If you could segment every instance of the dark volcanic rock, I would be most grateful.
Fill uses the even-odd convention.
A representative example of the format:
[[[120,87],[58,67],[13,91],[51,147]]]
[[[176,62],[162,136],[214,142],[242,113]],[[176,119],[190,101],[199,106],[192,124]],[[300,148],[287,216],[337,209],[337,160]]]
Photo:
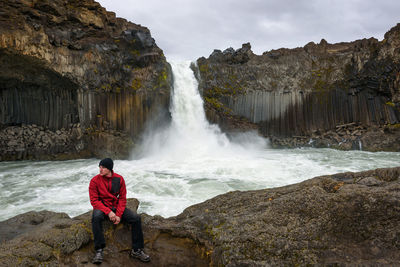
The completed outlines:
[[[296,184],[278,188],[243,192],[238,191],[227,193],[188,208],[178,216],[165,219],[159,216],[150,216],[142,214],[146,250],[152,256],[152,260],[148,265],[133,261],[139,266],[339,266],[396,266],[400,261],[400,230],[398,226],[400,222],[400,167],[353,173],[344,173],[318,177]],[[30,212],[0,223],[0,237],[3,241],[0,245],[0,265],[47,265],[88,266],[93,255],[90,226],[90,212],[72,219],[63,214],[44,212]],[[106,221],[105,228],[107,240],[104,266],[126,266],[133,263],[128,256],[130,245],[129,229],[122,225],[114,226]],[[129,201],[128,206],[135,210],[139,202],[134,199]]]
[[[39,212],[29,212],[12,218],[6,221],[0,223],[1,227],[0,233],[2,242],[0,246],[0,266],[36,266],[40,264],[51,266],[57,266],[60,255],[71,253],[90,241],[90,229],[80,221],[76,221],[69,218],[68,214],[45,211]]]
[[[366,134],[371,127],[379,127],[392,126],[397,129],[400,122],[400,40],[400,24],[385,34],[385,39],[381,41],[372,38],[346,43],[329,44],[324,39],[318,44],[310,43],[301,48],[271,50],[259,56],[252,53],[248,43],[236,51],[231,48],[223,52],[216,50],[207,59],[203,57],[197,60],[198,67],[195,71],[198,78],[205,103],[207,116],[210,121],[217,123],[226,131],[246,128],[245,121],[257,128],[262,135],[272,137],[273,142],[277,145],[288,142],[282,139],[297,136],[307,137],[305,142],[297,139],[289,142],[303,144],[307,143],[316,131],[324,132],[334,130],[337,125],[356,123],[367,128]],[[392,135],[397,135],[388,144],[380,146],[376,143],[365,143],[371,139],[360,137],[365,149],[399,151],[398,141],[400,137],[400,131],[396,130]],[[354,142],[351,138],[335,142],[318,135],[322,147],[332,146],[348,149],[354,147],[340,144]],[[385,132],[379,138],[379,142],[388,139]]]
[[[400,151],[400,124],[379,126],[375,125],[369,127],[358,123],[348,123],[350,124],[338,125],[333,130],[314,130],[310,136],[271,137],[271,144],[275,147],[309,147],[324,148],[328,147],[336,149],[347,150],[364,150],[376,152],[377,151]]]
[[[0,129],[10,126],[35,125],[47,128],[51,131],[72,129],[72,125],[79,124],[83,135],[84,148],[77,151],[58,143],[60,153],[69,153],[72,158],[82,154],[82,149],[88,154],[104,157],[103,149],[96,151],[96,144],[101,141],[110,144],[117,138],[127,147],[132,148],[133,142],[143,131],[147,121],[158,116],[164,120],[169,118],[168,110],[171,84],[171,71],[161,49],[158,48],[148,29],[120,18],[116,18],[114,13],[108,12],[94,0],[76,1],[57,0],[23,1],[5,0],[0,3],[0,62],[2,66],[0,70]],[[39,158],[50,151],[38,149],[33,150],[25,143],[25,158]],[[127,157],[126,153],[106,144],[108,154],[117,154],[121,157]],[[17,158],[18,151],[6,154],[2,153],[3,159]]]
[[[72,219],[65,214],[45,211],[22,214],[0,223],[0,266],[92,266],[91,261],[94,254],[91,227],[91,211]],[[130,231],[127,225],[120,224],[116,226],[106,220],[103,225],[108,247],[104,250],[105,259],[102,266],[128,266],[134,264],[138,266],[209,266],[207,260],[201,257],[202,250],[196,242],[188,238],[173,236],[166,232],[161,233],[156,229],[145,227],[145,233],[146,251],[151,252],[152,262],[145,264],[132,259],[128,256],[131,245]],[[139,203],[136,199],[129,199],[127,205],[131,209],[136,211]],[[148,216],[143,214],[143,219],[148,220]]]
[[[174,219],[173,234],[188,235],[206,245],[212,262],[216,266],[304,266],[308,265],[331,266],[352,266],[356,265],[369,266],[389,266],[400,262],[398,241],[400,233],[398,226],[400,218],[399,204],[400,180],[400,168],[396,168],[354,173],[346,173],[319,177],[301,183],[280,188],[243,192],[232,192],[218,196],[205,202],[188,208]]]

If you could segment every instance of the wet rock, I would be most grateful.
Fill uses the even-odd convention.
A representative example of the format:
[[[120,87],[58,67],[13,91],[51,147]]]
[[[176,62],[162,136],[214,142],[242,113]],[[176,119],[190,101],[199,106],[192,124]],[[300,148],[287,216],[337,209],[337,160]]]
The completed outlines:
[[[333,265],[350,266],[356,262],[361,265],[369,265],[381,261],[392,265],[399,259],[391,257],[397,254],[398,248],[391,245],[393,238],[399,234],[396,225],[400,219],[400,214],[395,208],[398,204],[393,190],[399,189],[400,168],[394,168],[358,173],[348,173],[316,178],[294,185],[279,188],[245,192],[232,192],[219,196],[200,204],[190,207],[174,219],[177,224],[172,232],[189,235],[207,245],[207,250],[211,251],[212,264],[230,266],[259,266],[318,265]],[[373,187],[355,184],[354,180],[366,181],[375,175],[380,182]]]
[[[367,177],[363,178],[357,181],[358,184],[360,184],[368,186],[378,186],[382,184],[383,183],[385,183],[382,181],[378,179],[380,178],[374,177]]]
[[[354,173],[350,172],[318,177],[296,184],[278,188],[248,191],[244,192],[236,191],[224,194],[187,208],[180,215],[168,218],[157,216],[142,215],[146,251],[151,255],[152,261],[145,266],[305,266],[309,265],[324,266],[374,266],[378,263],[383,266],[394,266],[400,261],[400,231],[398,227],[400,217],[398,193],[400,189],[400,167]],[[31,212],[0,223],[0,235],[3,241],[0,245],[0,264],[12,266],[18,263],[37,265],[87,265],[93,255],[93,246],[90,228],[90,212],[71,219],[62,214],[46,212]],[[105,222],[104,226],[106,234],[105,266],[126,266],[133,263],[128,256],[130,245],[130,236],[128,227]],[[131,199],[127,203],[131,209],[136,210],[139,204],[137,200]],[[13,236],[3,237],[13,226],[18,232]],[[141,262],[133,261],[140,266]],[[36,247],[29,251],[28,247]]]

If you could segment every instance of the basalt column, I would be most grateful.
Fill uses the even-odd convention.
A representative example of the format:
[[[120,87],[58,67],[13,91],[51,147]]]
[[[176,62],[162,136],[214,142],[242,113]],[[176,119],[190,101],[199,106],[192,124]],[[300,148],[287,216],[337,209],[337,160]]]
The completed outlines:
[[[0,73],[0,147],[2,152],[0,160],[27,159],[61,159],[93,156],[102,157],[127,158],[135,143],[139,139],[147,124],[156,120],[169,121],[169,101],[172,84],[171,70],[162,51],[156,44],[150,33],[149,29],[121,18],[117,18],[113,12],[108,12],[96,2],[91,0],[79,1],[58,0],[52,1],[24,1],[4,0],[0,5],[0,62],[2,66]]]
[[[400,26],[398,25],[388,32],[382,42],[372,38],[346,43],[330,44],[323,40],[318,44],[310,43],[302,48],[271,50],[259,56],[252,53],[249,43],[236,50],[230,48],[223,51],[215,50],[207,59],[203,57],[197,60],[197,66],[193,66],[205,104],[207,117],[212,122],[217,123],[226,131],[258,129],[259,133],[273,140],[291,138],[290,144],[307,145],[311,139],[326,139],[321,146],[332,146],[345,144],[341,149],[351,149],[354,142],[364,142],[364,149],[398,151],[400,138],[400,104],[399,100],[400,62]],[[344,125],[352,125],[344,134],[336,132]],[[375,138],[381,133],[380,141],[390,140],[383,148]]]

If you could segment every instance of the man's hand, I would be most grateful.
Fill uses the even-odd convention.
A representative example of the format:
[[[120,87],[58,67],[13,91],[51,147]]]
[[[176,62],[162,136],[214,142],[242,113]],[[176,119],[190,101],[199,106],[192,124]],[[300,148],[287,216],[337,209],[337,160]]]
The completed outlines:
[[[113,211],[109,211],[111,212],[108,214],[108,216],[110,220],[111,221],[115,224],[119,224],[119,223],[121,220],[121,218],[117,216],[116,215]]]
[[[111,222],[112,221],[114,224],[115,222],[117,217],[115,213],[113,211],[110,211],[109,215],[108,213],[108,216]]]

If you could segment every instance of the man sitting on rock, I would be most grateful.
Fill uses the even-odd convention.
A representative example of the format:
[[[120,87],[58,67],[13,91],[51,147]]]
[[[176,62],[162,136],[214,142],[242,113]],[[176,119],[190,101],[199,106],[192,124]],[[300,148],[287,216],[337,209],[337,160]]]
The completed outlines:
[[[140,216],[126,207],[126,186],[123,177],[113,171],[113,161],[109,158],[105,158],[99,162],[99,174],[92,178],[89,185],[89,193],[91,205],[93,206],[92,227],[94,237],[95,255],[92,262],[99,265],[103,260],[103,249],[105,246],[105,241],[103,231],[103,221],[107,216],[112,223],[119,224],[121,220],[130,224],[131,224],[132,238],[132,249],[130,253],[131,257],[136,258],[144,262],[150,261],[150,257],[143,251],[144,246],[144,242]]]

